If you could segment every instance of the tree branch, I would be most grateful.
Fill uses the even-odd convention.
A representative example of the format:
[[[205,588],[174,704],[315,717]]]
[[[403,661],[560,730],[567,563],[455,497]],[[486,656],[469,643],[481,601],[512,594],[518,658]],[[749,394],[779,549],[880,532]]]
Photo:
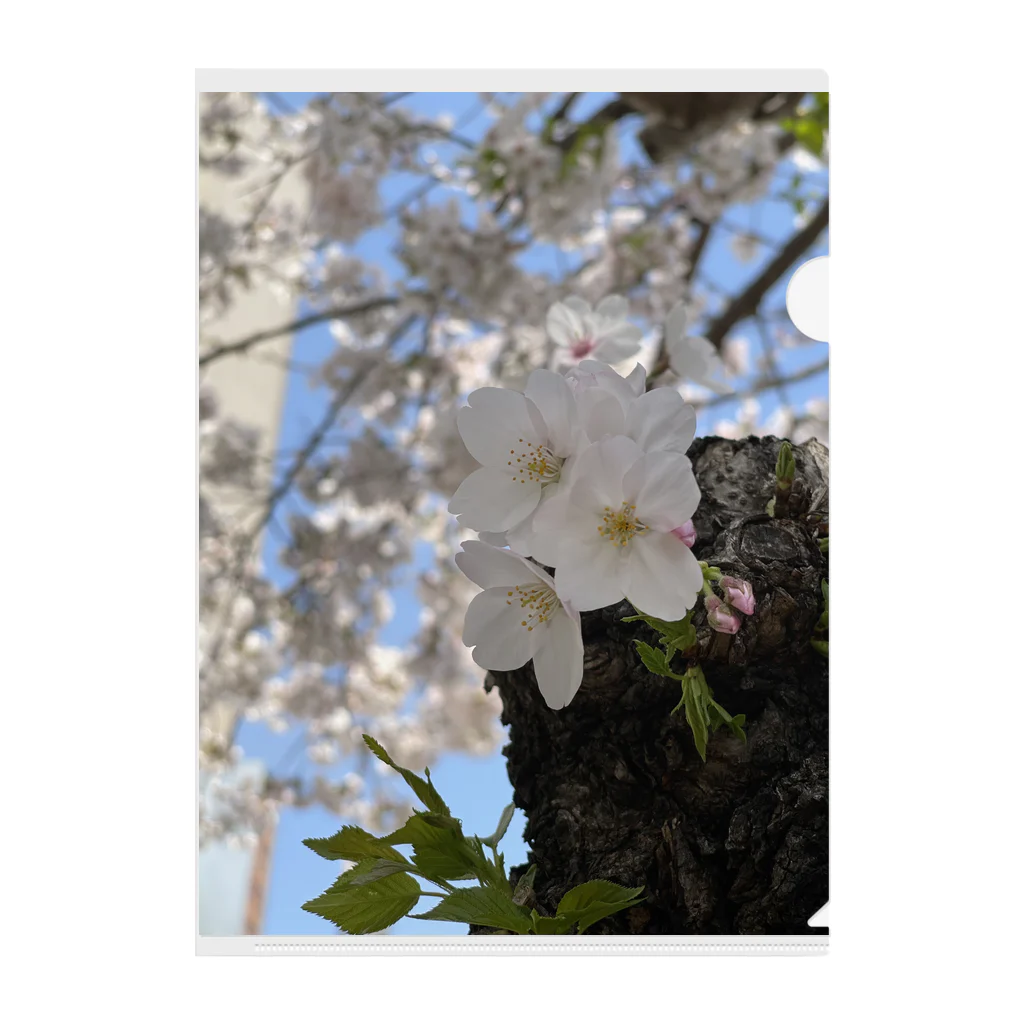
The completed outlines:
[[[756,382],[744,391],[717,395],[704,402],[695,402],[691,403],[696,411],[701,411],[708,408],[724,404],[731,401],[755,396],[766,390],[784,385],[796,383],[829,370],[829,360],[825,359],[784,377],[773,377]]]
[[[400,298],[396,296],[380,296],[346,306],[337,306],[327,310],[309,315],[293,322],[255,333],[236,341],[220,345],[199,356],[198,361],[200,368],[228,355],[243,353],[253,346],[289,334],[296,333],[304,329],[329,320],[342,319],[397,304]]]
[[[272,516],[277,505],[289,491],[310,459],[315,453],[345,404],[363,382],[381,364],[379,360],[367,363],[355,371],[343,387],[339,389],[317,427],[300,450],[282,479],[268,497],[266,507],[257,524],[250,533],[253,537],[257,536]],[[392,330],[379,352],[382,356],[392,348],[418,317],[418,313],[410,313]]]
[[[732,302],[723,313],[712,322],[704,336],[720,349],[726,335],[738,323],[755,313],[763,297],[781,278],[786,271],[811,247],[828,224],[829,216],[829,204],[827,198],[817,213],[808,224],[789,240],[755,280],[741,293]]]

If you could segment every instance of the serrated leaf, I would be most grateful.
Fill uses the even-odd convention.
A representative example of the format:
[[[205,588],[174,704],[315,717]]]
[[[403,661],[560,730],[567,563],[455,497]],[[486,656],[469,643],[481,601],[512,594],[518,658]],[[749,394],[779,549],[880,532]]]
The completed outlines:
[[[671,677],[670,658],[663,651],[653,648],[642,641],[634,640],[635,645],[645,666],[652,674]]]
[[[367,746],[377,758],[399,773],[428,810],[451,816],[450,809],[429,780],[429,770],[426,780],[422,779],[412,771],[397,765],[380,743],[367,734],[363,734],[363,739]]]
[[[412,861],[425,876],[453,881],[477,878],[477,870],[468,850],[449,847],[414,845]]]
[[[412,910],[422,894],[419,884],[407,873],[399,873],[362,884],[353,884],[342,876],[320,896],[303,904],[303,909],[330,921],[349,934],[363,934],[379,931],[391,926]]]
[[[352,885],[364,885],[390,875],[408,871],[411,865],[403,859],[402,861],[397,861],[382,859],[361,862],[340,877],[345,879]]]
[[[558,905],[555,915],[567,918],[570,922],[578,924],[578,933],[583,934],[588,927],[604,918],[641,902],[638,898],[644,887],[629,888],[601,879],[591,880],[573,888],[563,896]]]
[[[461,833],[461,828],[440,827],[433,822],[443,821],[446,817],[425,813],[415,813],[394,832],[385,837],[385,841],[399,845],[410,844],[413,848],[412,862],[428,877],[461,880],[477,877],[480,867],[477,858],[475,845]]]
[[[514,814],[514,804],[510,803],[503,810],[496,829],[494,833],[485,838],[481,837],[481,843],[495,849],[505,835]]]
[[[411,916],[423,920],[453,921],[510,931],[520,934],[527,934],[532,924],[529,912],[515,904],[510,897],[492,888],[476,887],[466,887],[447,895],[433,908],[425,913]]]
[[[439,828],[426,820],[426,813],[414,812],[404,824],[381,840],[395,845],[412,844],[423,842],[439,842],[444,834],[450,834],[448,829]]]
[[[331,837],[303,839],[303,844],[321,857],[330,860],[350,860],[358,862],[368,858],[383,858],[399,861],[405,859],[384,839],[379,839],[359,827],[347,824]]]
[[[421,819],[432,827],[442,830],[451,831],[461,835],[462,825],[461,820],[454,817],[448,814],[433,812],[428,812],[420,815]]]
[[[568,934],[574,922],[564,916],[544,917],[534,910],[531,915],[533,933],[538,935],[561,934]]]

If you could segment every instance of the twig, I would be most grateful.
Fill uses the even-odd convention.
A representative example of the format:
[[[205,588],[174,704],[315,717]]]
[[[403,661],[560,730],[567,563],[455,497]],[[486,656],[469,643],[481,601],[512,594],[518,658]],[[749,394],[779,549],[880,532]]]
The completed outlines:
[[[379,296],[346,306],[337,306],[264,331],[257,332],[237,341],[220,345],[199,356],[198,362],[200,367],[207,365],[225,356],[244,352],[253,346],[279,337],[283,335],[296,333],[304,329],[329,320],[341,319],[397,304],[400,298],[396,296]]]
[[[722,314],[713,321],[704,336],[719,349],[728,332],[739,322],[754,314],[765,295],[802,254],[810,248],[827,225],[829,218],[829,204],[827,198],[813,219],[781,248],[774,258],[745,290],[735,298]]]
[[[695,402],[691,403],[696,411],[700,411],[732,401],[756,396],[766,390],[777,387],[782,384],[793,384],[829,370],[829,363],[827,359],[795,372],[784,378],[773,378],[760,380],[744,391],[717,395],[703,402]]]
[[[363,382],[381,364],[378,360],[371,363],[367,363],[355,371],[343,387],[336,394],[318,425],[298,454],[280,482],[269,495],[264,513],[251,532],[252,536],[258,535],[272,516],[277,505],[289,491],[311,458],[334,423],[343,406]],[[380,351],[381,356],[392,348],[418,317],[418,313],[410,313],[392,330]]]

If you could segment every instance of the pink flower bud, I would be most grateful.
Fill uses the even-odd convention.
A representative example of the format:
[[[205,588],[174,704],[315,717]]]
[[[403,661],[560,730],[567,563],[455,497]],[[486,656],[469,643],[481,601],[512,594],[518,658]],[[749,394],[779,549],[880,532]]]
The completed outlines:
[[[732,608],[716,597],[710,596],[705,599],[708,622],[714,630],[723,633],[734,634],[739,630],[741,622],[739,617]]]
[[[753,614],[756,604],[752,586],[748,581],[724,575],[718,583],[729,605],[736,610],[746,615]]]
[[[680,539],[689,548],[691,549],[696,539],[696,532],[692,520],[688,520],[682,525],[672,530],[671,533]]]

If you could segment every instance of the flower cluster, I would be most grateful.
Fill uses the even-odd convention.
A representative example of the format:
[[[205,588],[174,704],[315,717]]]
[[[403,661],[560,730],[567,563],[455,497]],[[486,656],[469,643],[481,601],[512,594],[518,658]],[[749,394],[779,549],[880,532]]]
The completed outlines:
[[[643,613],[668,621],[683,619],[705,585],[701,567],[691,550],[694,539],[692,517],[701,495],[686,452],[695,434],[696,414],[678,392],[664,387],[646,391],[646,372],[640,364],[625,378],[606,363],[585,359],[562,374],[544,368],[532,371],[522,392],[488,386],[473,391],[456,419],[466,449],[481,465],[460,484],[448,507],[462,525],[480,533],[482,539],[466,541],[455,560],[464,573],[483,589],[468,608],[463,639],[479,666],[512,671],[532,659],[539,687],[550,708],[565,707],[580,687],[584,662],[579,613],[629,601]],[[552,338],[569,347],[631,339],[624,301],[611,296],[592,312],[581,303],[559,303],[548,316]]]

